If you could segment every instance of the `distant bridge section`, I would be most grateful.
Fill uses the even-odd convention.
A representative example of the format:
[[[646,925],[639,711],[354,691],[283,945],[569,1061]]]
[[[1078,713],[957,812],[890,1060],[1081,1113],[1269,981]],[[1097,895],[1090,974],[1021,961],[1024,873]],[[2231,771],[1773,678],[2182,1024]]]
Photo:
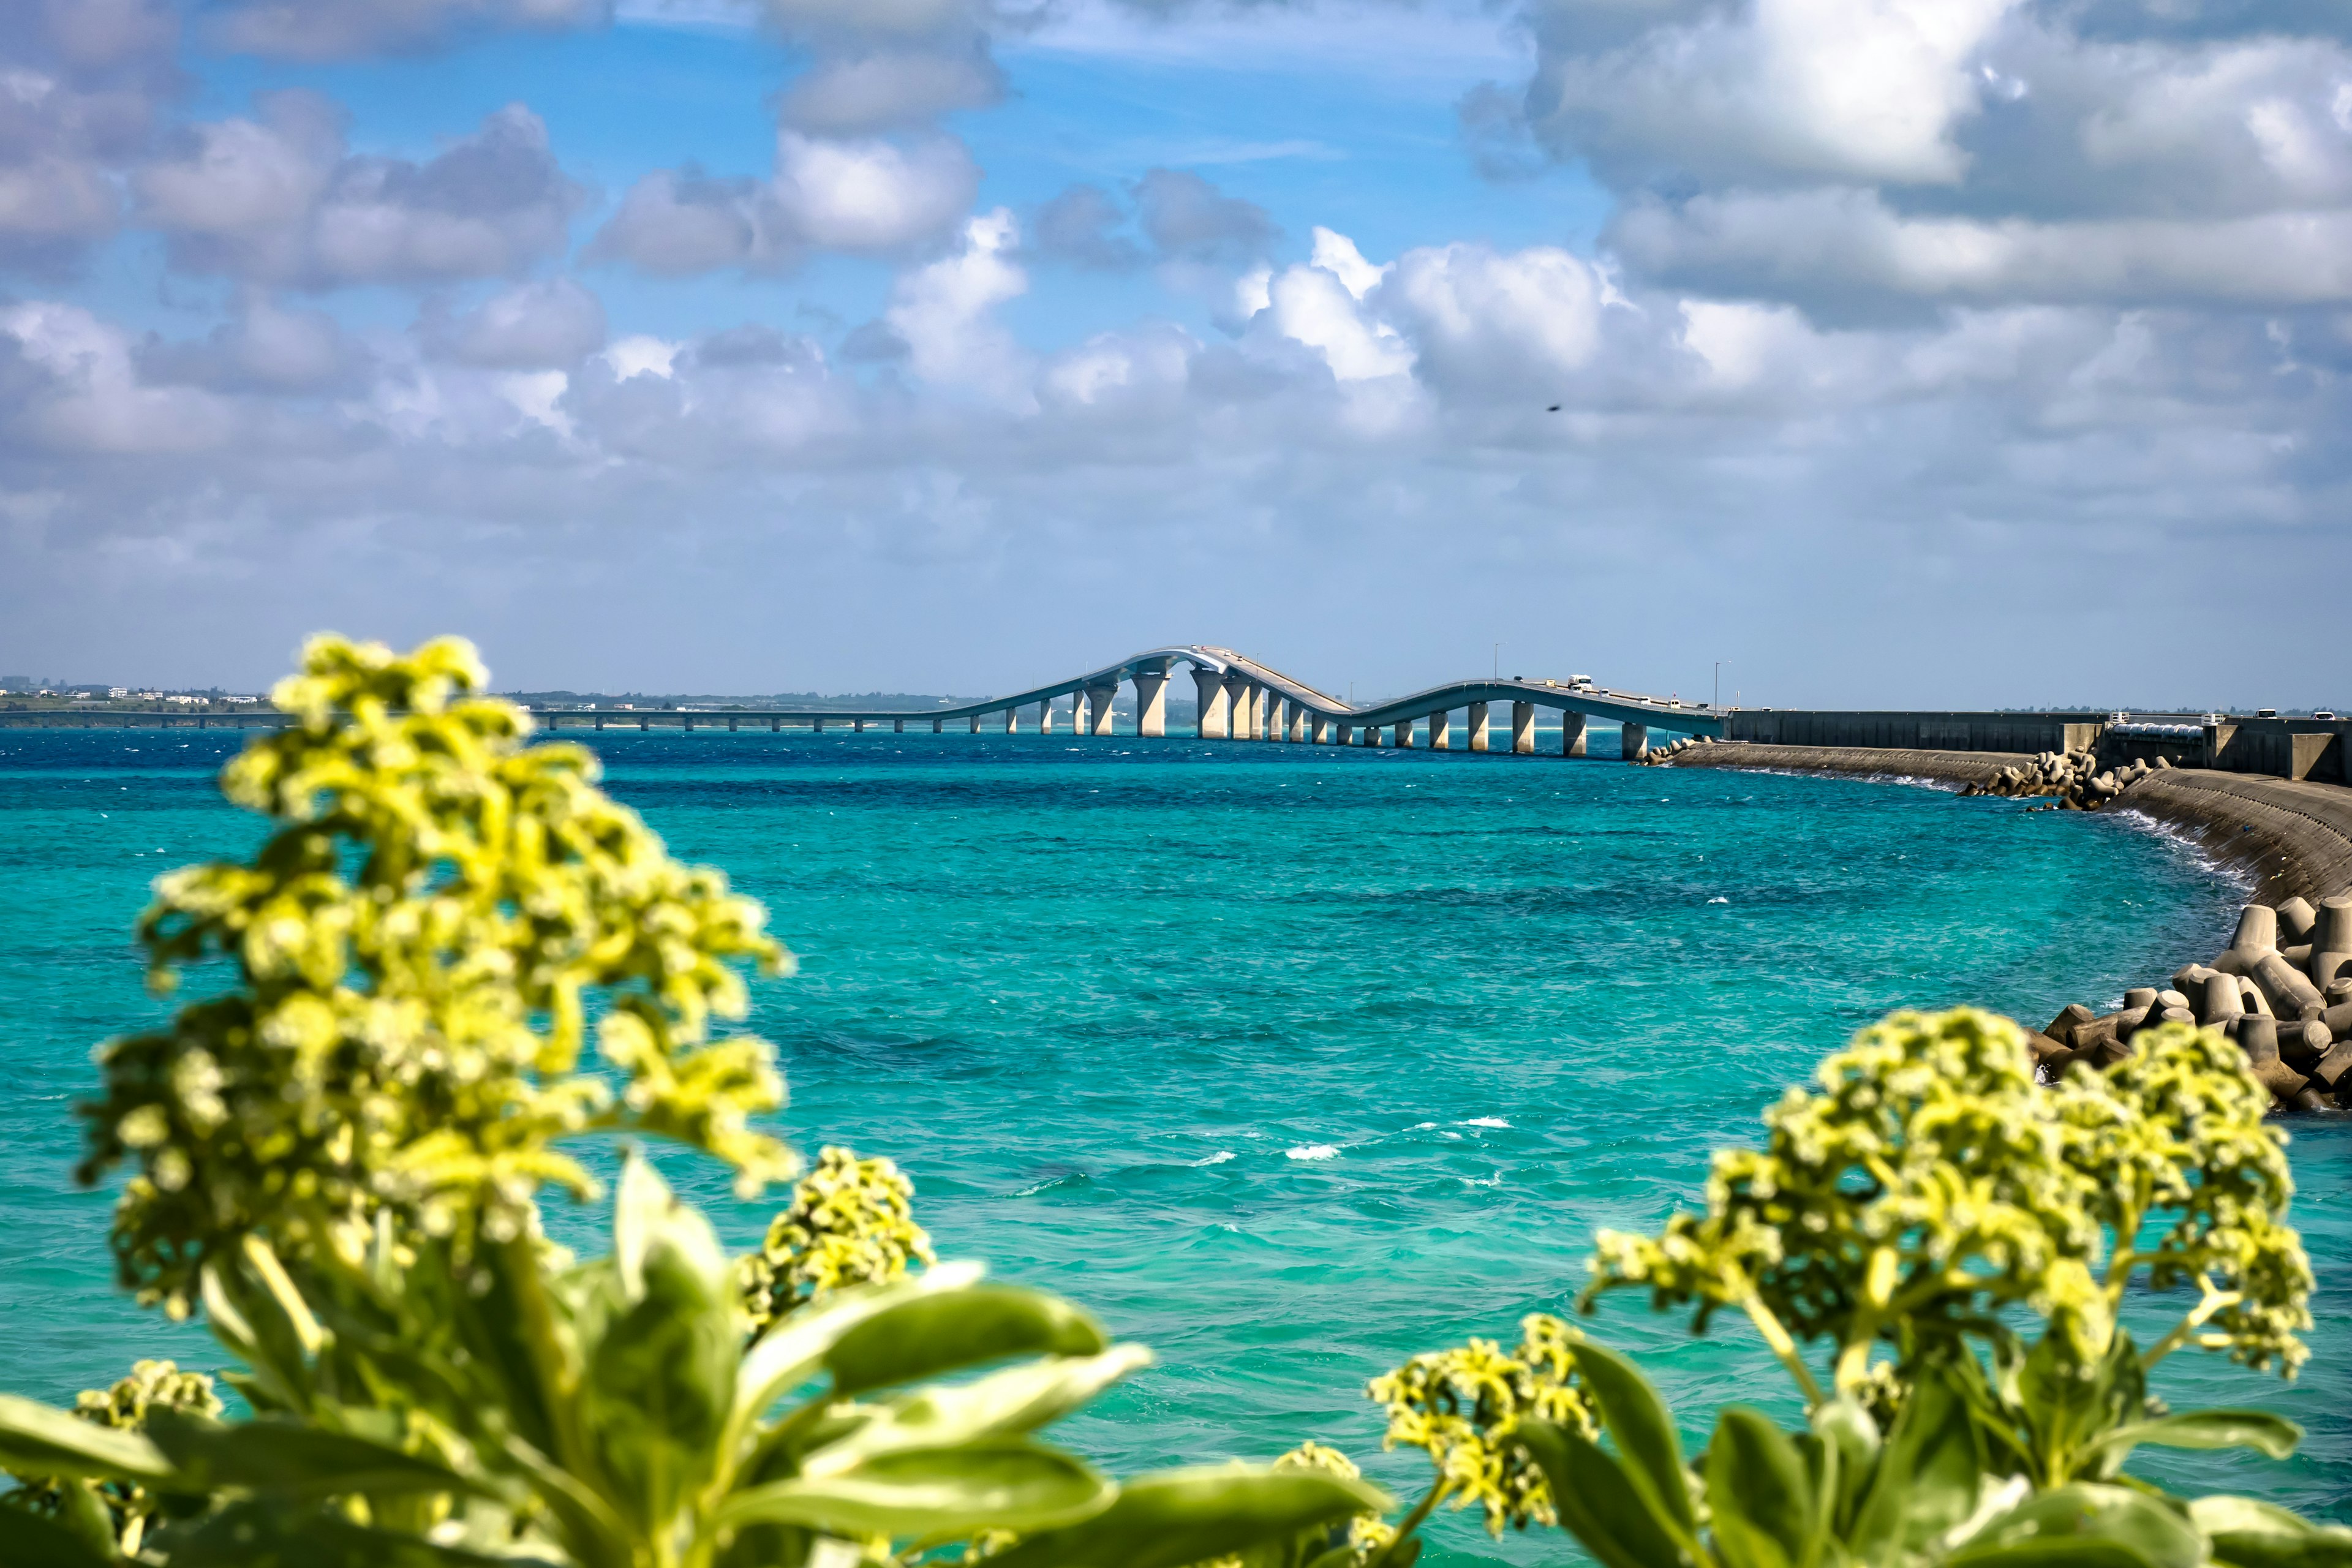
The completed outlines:
[[[1580,678],[1566,682],[1499,678],[1453,682],[1380,703],[1356,706],[1223,647],[1187,645],[1149,649],[1085,674],[963,705],[932,710],[778,709],[707,710],[533,709],[547,727],[625,725],[702,727],[754,725],[863,728],[887,721],[897,732],[927,721],[935,733],[956,722],[1017,732],[1029,726],[1051,733],[1066,697],[1072,727],[1083,734],[1111,735],[1114,706],[1124,686],[1133,686],[1137,735],[1165,736],[1168,687],[1179,665],[1187,666],[1195,691],[1196,734],[1206,739],[1452,750],[1454,711],[1464,710],[1466,750],[1490,750],[1496,706],[1508,705],[1509,750],[1532,753],[1538,710],[1560,714],[1562,755],[1585,755],[1587,721],[1595,717],[1621,724],[1627,757],[1644,753],[1649,729],[1720,739],[1724,719],[1706,705],[1603,688]]]

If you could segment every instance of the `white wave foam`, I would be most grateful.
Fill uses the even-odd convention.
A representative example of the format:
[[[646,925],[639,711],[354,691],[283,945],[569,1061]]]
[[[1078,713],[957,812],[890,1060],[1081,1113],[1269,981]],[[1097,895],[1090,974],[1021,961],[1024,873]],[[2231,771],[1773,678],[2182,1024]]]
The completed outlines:
[[[1727,898],[1719,896],[1707,900],[1708,905],[1728,904]]]
[[[1409,1131],[1420,1131],[1433,1130],[1437,1127],[1437,1123],[1433,1121],[1425,1121],[1414,1124]]]
[[[1467,1120],[1461,1125],[1488,1128],[1508,1129],[1513,1125],[1504,1119],[1496,1117],[1481,1117]]]
[[[1502,1177],[1499,1172],[1485,1180],[1465,1177],[1460,1178],[1467,1186],[1475,1188],[1490,1188],[1499,1186]]]
[[[1212,1166],[1230,1161],[1236,1157],[1233,1152],[1221,1150],[1202,1159],[1191,1163],[1196,1167]]]
[[[1336,1146],[1328,1144],[1308,1144],[1292,1147],[1286,1151],[1286,1156],[1293,1160],[1306,1162],[1323,1161],[1336,1157],[1339,1151]]]

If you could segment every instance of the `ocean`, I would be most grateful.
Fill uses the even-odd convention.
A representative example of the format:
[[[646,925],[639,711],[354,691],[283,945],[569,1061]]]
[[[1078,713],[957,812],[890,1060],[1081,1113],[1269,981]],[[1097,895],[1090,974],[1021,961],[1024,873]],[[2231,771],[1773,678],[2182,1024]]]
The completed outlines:
[[[2072,1000],[2096,1006],[2225,944],[2242,884],[2143,822],[1852,780],[1629,767],[1613,761],[1059,736],[567,732],[602,752],[614,793],[641,810],[679,856],[724,867],[801,958],[797,977],[758,984],[751,1027],[776,1043],[793,1091],[780,1126],[805,1152],[836,1142],[901,1163],[940,1253],[1073,1298],[1160,1362],[1055,1433],[1116,1471],[1277,1454],[1307,1436],[1344,1449],[1405,1498],[1426,1484],[1419,1455],[1381,1455],[1381,1419],[1361,1385],[1407,1355],[1476,1335],[1513,1342],[1523,1314],[1569,1310],[1596,1227],[1647,1228],[1699,1195],[1710,1148],[1757,1138],[1759,1111],[1861,1026],[1895,1006],[1978,1004],[2040,1023]],[[70,1184],[93,1044],[156,1019],[129,935],[151,879],[174,865],[250,848],[258,824],[218,800],[211,777],[236,740],[215,731],[0,731],[0,1389],[62,1401],[147,1354],[215,1366],[212,1341],[137,1310],[109,1286],[105,1196]],[[2146,1473],[2351,1519],[2352,1121],[2314,1116],[2292,1121],[2301,1226],[2319,1275],[2314,1361],[2293,1385],[2184,1352],[2158,1374],[2173,1404],[2261,1404],[2311,1428],[2295,1460],[2200,1455],[2141,1463]],[[1724,1320],[1704,1340],[1623,1294],[1584,1325],[1641,1360],[1698,1443],[1717,1405],[1747,1399],[1787,1417],[1795,1400],[1745,1323]],[[1558,1533],[1490,1541],[1469,1516],[1442,1515],[1424,1563],[1569,1562]],[[774,1205],[737,1204],[709,1164],[668,1151],[660,1163],[745,1247]],[[589,1240],[606,1216],[558,1203],[558,1233]]]

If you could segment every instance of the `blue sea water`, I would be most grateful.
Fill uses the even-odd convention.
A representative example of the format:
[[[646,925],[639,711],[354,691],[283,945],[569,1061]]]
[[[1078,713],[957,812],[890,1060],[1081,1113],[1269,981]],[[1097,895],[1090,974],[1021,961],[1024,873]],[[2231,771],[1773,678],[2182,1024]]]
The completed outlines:
[[[1698,1195],[1710,1148],[1754,1137],[1758,1111],[1857,1027],[1893,1007],[1971,1002],[2038,1021],[2073,999],[2098,1005],[2223,944],[2239,885],[2147,825],[1872,783],[1629,767],[1612,762],[1066,736],[594,735],[611,782],[685,857],[725,867],[801,957],[799,976],[759,984],[751,1026],[776,1043],[793,1088],[781,1127],[804,1150],[836,1142],[901,1162],[941,1252],[1069,1295],[1161,1361],[1058,1433],[1116,1471],[1277,1453],[1306,1436],[1344,1448],[1402,1494],[1418,1494],[1424,1461],[1378,1452],[1381,1424],[1361,1384],[1407,1354],[1478,1335],[1511,1341],[1524,1313],[1568,1309],[1597,1226],[1648,1227]],[[108,1287],[106,1196],[70,1184],[91,1045],[154,1018],[127,934],[153,875],[253,843],[256,822],[219,803],[210,779],[235,740],[213,731],[0,733],[0,1388],[59,1400],[150,1353],[214,1366],[209,1340],[137,1310]],[[2347,1517],[2352,1343],[2352,1128],[2315,1117],[2294,1122],[2300,1223],[2320,1275],[2312,1364],[2292,1386],[2184,1353],[2160,1378],[2173,1403],[2261,1403],[2304,1422],[2312,1436],[2291,1463],[2201,1455],[2143,1468]],[[1792,1413],[1783,1378],[1740,1322],[1696,1340],[1629,1295],[1609,1300],[1588,1328],[1640,1356],[1698,1441],[1712,1408],[1737,1398]],[[1425,1563],[1566,1562],[1559,1535],[1489,1541],[1469,1517],[1444,1517]],[[770,1208],[737,1204],[708,1165],[670,1154],[664,1168],[748,1246]],[[558,1227],[583,1238],[603,1215],[563,1213]]]

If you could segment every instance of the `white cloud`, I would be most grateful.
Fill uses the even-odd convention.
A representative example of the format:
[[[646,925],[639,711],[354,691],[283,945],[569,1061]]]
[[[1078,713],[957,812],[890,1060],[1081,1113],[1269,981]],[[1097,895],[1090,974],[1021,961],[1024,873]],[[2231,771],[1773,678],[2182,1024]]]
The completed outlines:
[[[1387,267],[1375,267],[1364,258],[1351,238],[1318,226],[1313,229],[1310,264],[1331,273],[1357,300],[1364,299],[1386,273]]]
[[[432,313],[422,324],[426,339],[441,353],[466,363],[511,370],[544,370],[568,366],[604,345],[607,319],[597,295],[568,277],[520,285],[496,295],[474,310],[451,319]]]
[[[94,456],[198,453],[217,447],[230,437],[235,425],[228,405],[207,392],[189,387],[158,387],[142,384],[127,333],[75,305],[37,301],[0,309],[0,338],[40,374],[36,385],[23,388],[9,421],[39,447]]]
[[[315,95],[289,90],[265,98],[259,120],[237,119],[190,126],[169,153],[143,165],[133,175],[142,220],[169,236],[175,262],[185,268],[300,287],[438,281],[512,274],[565,247],[570,221],[586,194],[559,168],[539,118],[519,104],[488,115],[478,131],[426,163],[344,154],[340,112]]]
[[[784,125],[815,134],[859,134],[927,123],[943,114],[988,107],[1004,95],[1003,74],[986,55],[976,50],[956,53],[896,49],[822,60],[788,85],[778,111]]]
[[[654,276],[683,276],[732,266],[756,270],[790,269],[818,250],[887,257],[926,247],[950,235],[970,207],[980,176],[960,140],[930,133],[900,140],[815,137],[787,130],[779,135],[776,174],[768,181],[710,178],[693,171],[656,171],[634,185],[590,247],[592,258],[622,261]]]
[[[1380,304],[1415,343],[1418,367],[1423,378],[1464,391],[1540,386],[1588,364],[1599,349],[1602,297],[1601,280],[1591,266],[1565,250],[1545,246],[1501,255],[1485,246],[1459,245],[1415,249],[1400,257],[1380,288]]]
[[[1026,355],[993,314],[994,308],[1027,291],[1027,275],[1015,260],[1019,228],[1010,210],[1000,208],[968,221],[959,252],[914,270],[900,279],[884,319],[908,345],[909,366],[919,378],[937,384],[970,387],[1001,399],[1019,399],[1026,375]]]
[[[2094,219],[2060,222],[1900,215],[1872,191],[1821,191],[1699,196],[1676,208],[1654,203],[1637,206],[1616,221],[1611,235],[1627,258],[1651,275],[1707,291],[1768,294],[1818,305],[1864,292],[1934,300],[2165,301],[2291,305],[2352,302],[2352,208],[2271,214],[2223,220]]]
[[[550,30],[601,25],[612,17],[612,0],[229,0],[209,20],[213,41],[229,50],[299,59],[324,59],[434,48],[475,34],[503,29]]]
[[[1974,59],[2018,0],[1755,0],[1738,10],[1709,8],[1689,20],[1671,18],[1622,44],[1591,50],[1560,46],[1572,19],[1538,32],[1549,42],[1528,98],[1532,126],[1567,155],[1585,155],[1636,176],[1675,168],[1708,179],[1819,176],[1948,185],[1963,177],[1970,161],[1956,139],[1957,128],[1978,110],[1984,84]]]

